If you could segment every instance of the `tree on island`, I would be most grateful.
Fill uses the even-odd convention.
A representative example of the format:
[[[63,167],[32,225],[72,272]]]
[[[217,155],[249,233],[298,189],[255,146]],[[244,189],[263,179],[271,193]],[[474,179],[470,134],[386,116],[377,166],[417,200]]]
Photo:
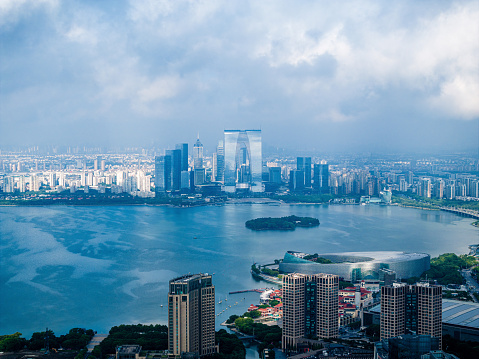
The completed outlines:
[[[246,221],[245,226],[250,229],[258,231],[263,230],[295,230],[296,227],[310,227],[319,226],[320,223],[318,219],[309,217],[300,217],[293,215],[285,217],[277,218],[267,217],[269,218],[259,218]]]

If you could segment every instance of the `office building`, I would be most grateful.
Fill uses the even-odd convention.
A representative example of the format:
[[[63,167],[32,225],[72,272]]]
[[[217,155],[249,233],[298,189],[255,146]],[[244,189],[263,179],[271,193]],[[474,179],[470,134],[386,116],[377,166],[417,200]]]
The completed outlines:
[[[188,144],[186,143],[176,144],[176,149],[180,150],[181,152],[181,171],[188,171],[189,166],[188,161]]]
[[[178,358],[185,355],[206,356],[216,352],[215,341],[215,288],[212,283],[212,276],[207,274],[189,274],[173,279],[169,282],[168,305],[168,344],[169,356],[172,358]]]
[[[300,170],[290,170],[289,175],[289,190],[292,191],[300,191],[304,190],[305,186],[304,185],[304,172]]]
[[[281,167],[268,167],[269,171],[269,181],[273,183],[280,184],[282,183]]]
[[[223,141],[219,141],[216,152],[213,156],[213,164],[212,173],[213,181],[222,182],[224,182],[224,176],[225,160],[224,143]]]
[[[339,277],[331,274],[317,274],[311,275],[296,273],[283,276],[283,326],[282,349],[287,351],[292,350],[296,350],[299,338],[333,338],[338,336],[338,314],[339,310],[338,301]]]
[[[305,188],[310,188],[312,184],[311,179],[311,157],[297,157],[297,170],[302,172],[303,174],[304,182],[301,186]]]
[[[172,161],[171,156],[167,155],[163,156],[155,156],[155,191],[157,194],[163,192],[171,190],[171,173]]]
[[[322,162],[321,164],[314,164],[313,169],[313,187],[316,192],[324,193],[328,193],[330,192],[329,187],[329,165],[323,161]]]
[[[174,150],[170,150],[166,151],[167,155],[171,156],[171,176],[172,184],[171,189],[175,191],[176,191],[180,190],[181,186],[181,182],[182,160],[182,153],[181,149],[176,149]]]
[[[429,335],[439,339],[439,348],[441,348],[442,338],[442,290],[441,286],[424,283],[418,283],[414,285],[409,285],[402,283],[394,283],[393,285],[381,287],[381,302],[380,333],[381,340],[399,336],[410,332],[412,333]]]
[[[224,177],[225,191],[230,192],[234,192],[238,190],[249,190],[253,192],[263,192],[264,188],[262,182],[262,149],[261,130],[224,130],[224,158],[225,164]]]
[[[394,338],[384,339],[379,342],[375,343],[375,358],[382,359],[397,359],[401,358],[416,359],[421,359],[423,355],[439,349],[439,339],[428,335],[405,334]]]
[[[197,139],[197,140],[193,146],[193,155],[194,165],[194,169],[202,169],[203,167],[203,146],[199,139],[199,135]]]
[[[206,178],[206,173],[204,168],[195,168],[194,171],[194,182],[195,186],[197,186],[205,184]]]

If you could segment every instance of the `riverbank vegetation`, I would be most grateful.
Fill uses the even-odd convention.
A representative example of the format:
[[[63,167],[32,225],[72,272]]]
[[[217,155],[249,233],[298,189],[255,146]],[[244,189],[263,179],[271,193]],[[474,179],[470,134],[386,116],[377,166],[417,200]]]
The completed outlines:
[[[325,203],[329,203],[332,199],[342,197],[329,194],[299,194],[291,193],[284,195],[274,195],[270,197],[271,199],[280,200],[287,203],[315,203],[320,204]]]
[[[394,190],[392,198],[392,203],[396,203],[403,206],[408,207],[413,207],[429,209],[438,209],[441,207],[454,207],[479,211],[479,201],[475,201],[473,200],[469,201],[449,199],[428,198],[421,196],[408,192],[404,193],[395,191]]]
[[[270,276],[268,277],[273,277],[272,280],[281,279],[282,277],[282,273],[281,275],[279,271],[280,270],[267,268],[266,266],[260,267],[262,266],[257,266],[254,263],[251,267],[251,272],[254,278],[255,277],[266,279],[261,277],[261,275]]]
[[[277,218],[267,217],[269,218],[259,218],[246,221],[245,226],[249,229],[258,231],[265,230],[295,230],[296,227],[312,227],[319,226],[320,223],[318,219],[310,217],[300,217],[293,215],[285,217]]]

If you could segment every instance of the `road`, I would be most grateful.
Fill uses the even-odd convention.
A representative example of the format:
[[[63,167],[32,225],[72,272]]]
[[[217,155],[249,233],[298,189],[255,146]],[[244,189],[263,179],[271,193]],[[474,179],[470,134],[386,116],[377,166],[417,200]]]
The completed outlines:
[[[475,303],[479,302],[474,295],[474,292],[479,292],[479,285],[476,281],[471,275],[471,270],[469,269],[465,269],[461,270],[461,275],[465,278],[466,282],[467,289],[473,299]]]

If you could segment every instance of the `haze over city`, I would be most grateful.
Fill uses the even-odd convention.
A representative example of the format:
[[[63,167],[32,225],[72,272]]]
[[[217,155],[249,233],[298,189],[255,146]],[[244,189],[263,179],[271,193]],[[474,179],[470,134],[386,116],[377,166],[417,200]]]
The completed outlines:
[[[0,102],[1,145],[102,145],[166,146],[176,142],[194,142],[198,132],[206,148],[213,150],[226,128],[261,128],[265,144],[295,149],[327,151],[356,150],[387,151],[477,151],[479,108],[479,5],[477,1],[403,2],[376,1],[329,2],[247,1],[22,1],[0,2],[0,38],[2,48]]]

